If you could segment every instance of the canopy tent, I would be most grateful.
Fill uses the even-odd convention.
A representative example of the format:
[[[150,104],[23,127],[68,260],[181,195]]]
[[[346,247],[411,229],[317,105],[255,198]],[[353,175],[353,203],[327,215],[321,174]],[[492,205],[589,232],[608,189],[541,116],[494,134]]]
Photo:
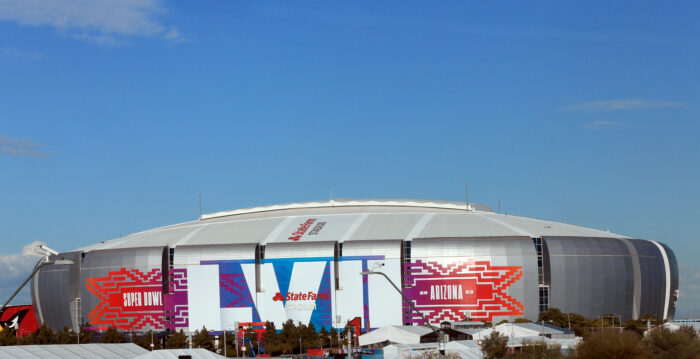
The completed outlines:
[[[486,328],[479,330],[470,330],[469,332],[473,339],[476,340],[482,339],[487,337],[494,331],[511,338],[543,336],[553,338],[574,338],[574,333],[566,329],[547,324],[533,323],[504,323],[491,328]]]
[[[225,357],[212,352],[208,350],[200,348],[196,348],[192,349],[175,349],[157,350],[148,352],[133,359],[177,359],[181,356],[189,356],[193,359],[222,359]]]
[[[438,343],[418,343],[414,344],[392,344],[387,346],[383,348],[383,359],[406,359],[411,358],[415,356],[419,356],[424,353],[429,352],[437,352],[438,348]]]
[[[480,345],[478,345],[476,341],[470,340],[462,340],[460,341],[455,341],[446,343],[445,347],[446,353],[453,353],[458,354],[461,358],[466,359],[482,359],[483,356]]]
[[[422,336],[434,332],[430,328],[422,326],[386,326],[374,330],[359,337],[359,342],[360,346],[364,346],[386,342],[401,344],[419,344]]]

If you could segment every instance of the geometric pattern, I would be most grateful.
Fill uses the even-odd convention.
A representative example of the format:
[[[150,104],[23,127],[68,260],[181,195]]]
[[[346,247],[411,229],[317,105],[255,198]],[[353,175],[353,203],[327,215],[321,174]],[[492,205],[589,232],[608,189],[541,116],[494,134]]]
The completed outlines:
[[[524,305],[506,293],[507,288],[523,276],[522,266],[492,266],[490,261],[477,261],[471,259],[467,261],[456,261],[445,263],[417,260],[404,266],[404,278],[403,293],[426,318],[431,324],[438,324],[443,321],[459,321],[466,317],[478,320],[493,321],[494,316],[517,316],[523,314]],[[404,322],[423,324],[424,320],[404,303]]]
[[[316,308],[312,313],[309,322],[314,324],[316,330],[320,330],[321,327],[330,328],[333,324],[331,300],[331,285],[330,262],[326,261],[324,272],[322,276],[321,282],[317,291],[319,295],[316,301]]]
[[[260,318],[240,263],[221,263],[219,267],[220,304],[222,308],[244,308],[248,307],[252,308],[253,322],[259,322]]]
[[[189,328],[187,285],[187,270],[183,268],[170,270],[169,290],[167,294],[164,295],[164,310],[168,329],[174,331],[180,328]]]
[[[112,327],[125,330],[139,330],[149,325],[155,330],[162,330],[166,329],[163,310],[162,299],[156,296],[145,299],[148,294],[157,293],[162,296],[162,283],[161,270],[157,268],[145,273],[135,269],[129,270],[122,268],[118,271],[110,272],[107,277],[86,278],[86,288],[101,301],[88,315],[88,322],[93,325],[95,329],[102,330]],[[134,295],[130,298],[138,298],[130,305],[124,305],[129,294]]]

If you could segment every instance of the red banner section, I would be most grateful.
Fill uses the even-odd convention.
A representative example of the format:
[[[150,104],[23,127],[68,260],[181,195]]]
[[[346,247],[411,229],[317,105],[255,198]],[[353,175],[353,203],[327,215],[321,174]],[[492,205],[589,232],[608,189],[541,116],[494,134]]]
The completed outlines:
[[[118,271],[109,273],[107,277],[90,278],[86,279],[86,288],[99,299],[100,303],[89,313],[88,322],[96,329],[104,329],[111,327],[127,330],[138,330],[149,324],[157,330],[165,329],[161,273],[160,269],[154,269],[145,274],[137,269],[128,270],[123,268]]]
[[[513,283],[522,277],[523,272],[521,266],[492,266],[490,261],[457,261],[445,263],[417,260],[404,266],[406,273],[403,292],[413,303],[416,308],[432,323],[437,324],[444,320],[455,321],[462,320],[466,317],[479,320],[492,321],[495,316],[514,316],[523,315],[524,305],[507,294],[506,289]],[[407,307],[404,309],[406,322],[423,323],[421,318]]]

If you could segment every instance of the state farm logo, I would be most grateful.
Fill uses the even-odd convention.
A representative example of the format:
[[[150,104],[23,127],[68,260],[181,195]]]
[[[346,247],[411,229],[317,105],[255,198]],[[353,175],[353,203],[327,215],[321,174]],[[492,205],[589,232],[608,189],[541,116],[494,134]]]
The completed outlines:
[[[317,235],[323,228],[327,222],[321,222],[316,223],[317,218],[310,218],[303,223],[299,225],[298,229],[292,233],[288,240],[295,241],[299,241],[302,237],[313,224],[315,223],[317,224],[309,231],[308,235]]]
[[[281,292],[277,292],[273,298],[273,301],[306,301],[313,300],[311,301],[320,300],[328,300],[328,293],[319,293],[309,292],[305,293],[299,292],[296,293],[292,292],[288,292],[283,296]]]

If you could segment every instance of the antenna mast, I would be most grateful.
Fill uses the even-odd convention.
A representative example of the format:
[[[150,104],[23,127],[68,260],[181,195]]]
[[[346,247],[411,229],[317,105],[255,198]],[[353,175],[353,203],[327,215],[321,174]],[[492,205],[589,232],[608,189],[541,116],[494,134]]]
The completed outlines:
[[[466,207],[466,211],[469,211],[468,191],[468,181],[465,181],[465,195]]]
[[[199,220],[203,219],[202,218],[202,199],[201,192],[198,192],[199,204]]]

